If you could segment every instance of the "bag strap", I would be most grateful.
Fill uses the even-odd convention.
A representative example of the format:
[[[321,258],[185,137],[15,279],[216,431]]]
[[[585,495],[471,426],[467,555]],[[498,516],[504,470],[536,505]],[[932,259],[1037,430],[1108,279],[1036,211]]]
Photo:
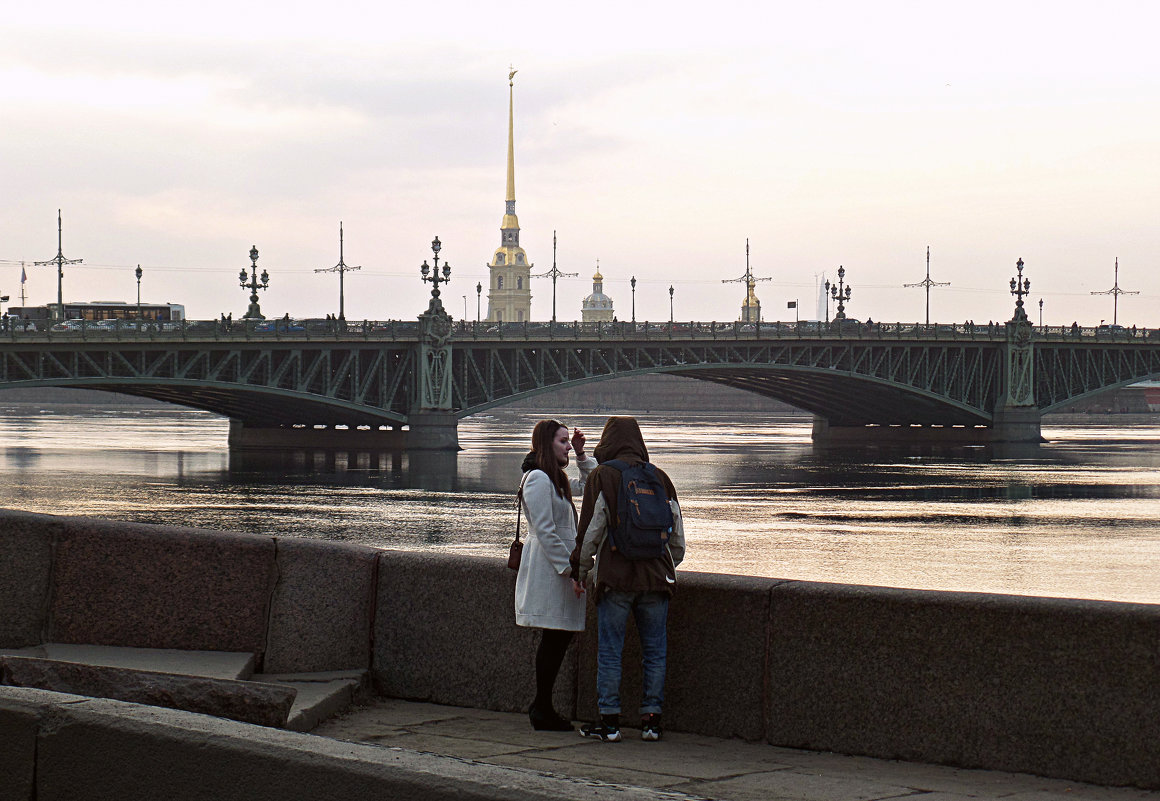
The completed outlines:
[[[522,514],[521,514],[523,502],[523,493],[524,485],[530,472],[529,473],[525,473],[517,493],[517,524],[515,536],[515,542],[520,542],[520,529]]]

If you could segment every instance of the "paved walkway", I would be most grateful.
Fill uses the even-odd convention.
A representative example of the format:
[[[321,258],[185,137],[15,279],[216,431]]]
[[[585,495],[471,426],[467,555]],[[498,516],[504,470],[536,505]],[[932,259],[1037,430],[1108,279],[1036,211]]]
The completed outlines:
[[[534,732],[523,715],[386,699],[361,707],[323,724],[312,732],[325,737],[450,756],[471,762],[519,768],[570,779],[574,791],[576,779],[623,786],[661,790],[675,798],[706,798],[740,801],[791,799],[798,801],[863,801],[906,797],[928,801],[961,801],[965,799],[1006,799],[1010,801],[1126,801],[1133,798],[1160,801],[1160,793],[1123,788],[1110,788],[1025,775],[810,752],[667,731],[660,743],[642,742],[636,729],[625,729],[625,741],[615,744],[584,740],[576,733]]]

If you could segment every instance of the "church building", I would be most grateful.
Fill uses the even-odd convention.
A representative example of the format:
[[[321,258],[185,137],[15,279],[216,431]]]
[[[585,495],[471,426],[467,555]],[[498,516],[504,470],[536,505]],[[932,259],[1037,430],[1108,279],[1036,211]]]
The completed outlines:
[[[530,279],[532,266],[519,242],[520,229],[515,210],[514,145],[514,115],[513,111],[514,77],[516,70],[509,72],[509,114],[505,211],[501,224],[501,242],[488,266],[489,270],[488,310],[486,319],[490,322],[523,322],[531,319],[531,300]]]
[[[598,266],[593,278],[593,293],[584,298],[582,305],[582,322],[600,322],[610,321],[614,319],[613,300],[603,293],[602,284],[603,279]]]

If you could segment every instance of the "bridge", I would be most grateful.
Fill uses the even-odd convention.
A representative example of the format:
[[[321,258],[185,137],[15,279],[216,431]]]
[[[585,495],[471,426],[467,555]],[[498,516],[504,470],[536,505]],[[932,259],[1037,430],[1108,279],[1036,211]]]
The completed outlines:
[[[1160,330],[1034,327],[1024,319],[996,325],[859,324],[852,321],[742,324],[736,323],[454,323],[437,301],[417,321],[351,324],[342,330],[258,329],[253,325],[187,322],[162,328],[135,325],[62,331],[7,331],[0,338],[0,387],[73,387],[106,390],[181,404],[229,417],[232,447],[339,446],[456,449],[456,423],[463,416],[558,389],[625,376],[666,373],[738,388],[783,401],[815,414],[815,441],[910,439],[1017,442],[1038,440],[1041,415],[1090,396],[1160,375]]]

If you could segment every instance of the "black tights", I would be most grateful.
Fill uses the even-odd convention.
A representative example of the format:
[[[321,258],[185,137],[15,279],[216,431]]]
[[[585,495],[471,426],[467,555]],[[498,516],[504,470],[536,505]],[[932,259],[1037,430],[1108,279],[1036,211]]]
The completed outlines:
[[[555,629],[543,629],[539,646],[536,655],[536,694],[534,706],[542,710],[552,710],[552,694],[554,685],[567,648],[575,632]]]

